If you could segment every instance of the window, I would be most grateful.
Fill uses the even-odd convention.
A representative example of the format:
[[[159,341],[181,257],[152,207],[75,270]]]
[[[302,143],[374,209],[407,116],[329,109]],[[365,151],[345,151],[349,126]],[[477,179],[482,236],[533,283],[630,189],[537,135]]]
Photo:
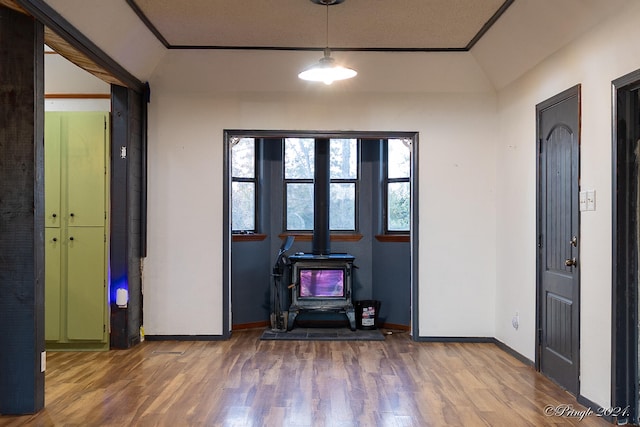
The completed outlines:
[[[232,204],[232,232],[238,234],[255,233],[257,230],[257,222],[256,218],[257,206],[257,189],[256,158],[257,146],[254,138],[232,138],[231,143],[231,160],[232,192],[231,196]]]
[[[284,138],[284,170],[285,218],[284,230],[289,231],[313,231],[314,202],[315,138]],[[330,139],[330,187],[329,226],[332,231],[357,231],[357,209],[359,150],[358,139]]]
[[[385,193],[386,204],[385,205],[385,232],[390,233],[406,233],[410,231],[411,217],[411,194],[410,190],[411,158],[411,139],[388,139],[386,144],[385,155],[386,160]]]
[[[284,147],[284,177],[286,213],[285,218],[285,229],[294,231],[313,230],[314,217],[314,189],[315,155],[314,150],[315,140],[311,138],[285,138]]]
[[[356,201],[358,178],[358,143],[357,139],[330,139],[330,197],[329,220],[330,230],[339,231],[357,231],[356,221],[357,219]]]

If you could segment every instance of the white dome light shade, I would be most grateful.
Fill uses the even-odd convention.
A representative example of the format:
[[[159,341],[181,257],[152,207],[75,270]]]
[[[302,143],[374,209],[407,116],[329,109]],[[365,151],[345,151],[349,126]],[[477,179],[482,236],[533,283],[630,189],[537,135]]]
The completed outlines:
[[[330,57],[329,49],[325,49],[325,56],[316,64],[299,73],[298,78],[309,81],[319,81],[329,85],[335,81],[348,79],[354,77],[358,74],[355,70],[336,64],[334,59]]]

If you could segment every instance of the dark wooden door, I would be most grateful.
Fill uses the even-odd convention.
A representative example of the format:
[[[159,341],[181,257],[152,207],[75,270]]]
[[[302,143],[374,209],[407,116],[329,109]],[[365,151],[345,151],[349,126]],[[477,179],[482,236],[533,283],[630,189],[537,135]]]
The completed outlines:
[[[538,105],[537,112],[539,153],[538,186],[538,298],[538,366],[541,372],[577,396],[579,385],[579,205],[579,135],[580,87],[576,86]]]

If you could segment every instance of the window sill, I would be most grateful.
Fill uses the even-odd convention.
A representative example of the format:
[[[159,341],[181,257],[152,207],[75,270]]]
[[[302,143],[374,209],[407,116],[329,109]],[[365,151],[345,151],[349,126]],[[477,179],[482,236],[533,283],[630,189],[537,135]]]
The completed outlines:
[[[254,234],[232,234],[232,241],[235,242],[256,241],[264,241],[268,235],[264,234],[260,234],[256,233]]]
[[[375,235],[376,240],[380,241],[381,242],[410,242],[410,235],[408,234],[386,234],[382,235]]]
[[[345,234],[337,234],[333,233],[329,235],[331,241],[342,242],[356,242],[361,240],[363,236],[359,233]],[[312,241],[313,235],[310,233],[283,233],[278,236],[282,239],[288,236],[294,236],[296,241],[302,241],[304,242],[308,241]]]

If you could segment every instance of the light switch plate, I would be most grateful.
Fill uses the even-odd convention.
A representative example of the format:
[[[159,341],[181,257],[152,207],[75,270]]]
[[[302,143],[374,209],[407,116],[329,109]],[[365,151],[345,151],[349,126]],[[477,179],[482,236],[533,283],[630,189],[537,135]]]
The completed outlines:
[[[596,194],[595,190],[591,190],[586,192],[586,210],[591,211],[595,211],[596,205]]]
[[[579,209],[581,212],[587,210],[587,192],[585,191],[580,191],[579,194]]]

